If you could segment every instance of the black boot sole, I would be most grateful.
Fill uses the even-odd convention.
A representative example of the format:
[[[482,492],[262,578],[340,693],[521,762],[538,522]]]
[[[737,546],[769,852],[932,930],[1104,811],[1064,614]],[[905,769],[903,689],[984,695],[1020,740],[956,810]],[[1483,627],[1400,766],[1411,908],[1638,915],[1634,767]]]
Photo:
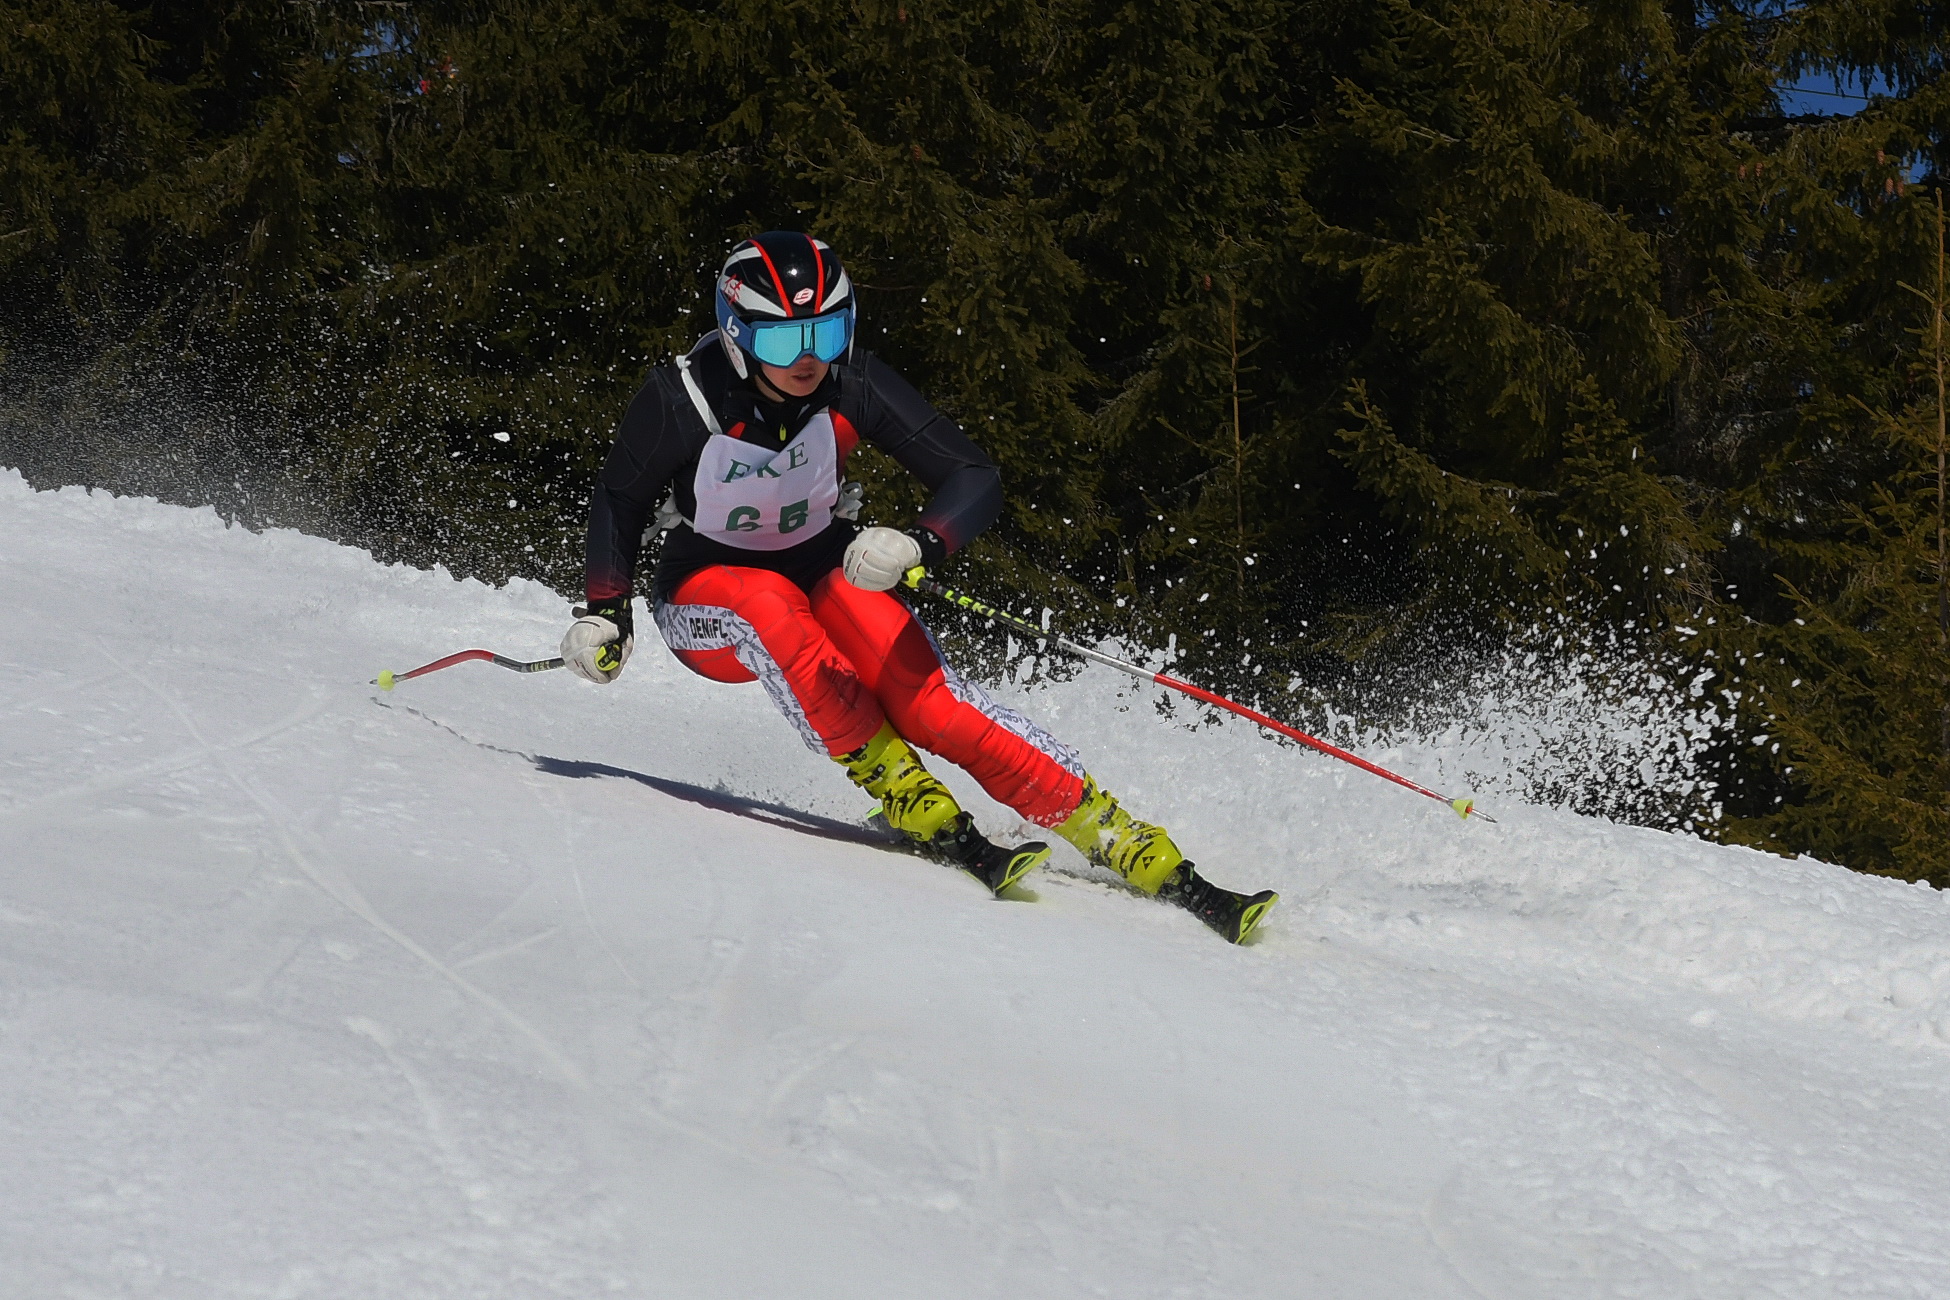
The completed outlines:
[[[1279,899],[1279,895],[1273,890],[1264,890],[1250,896],[1232,895],[1239,900],[1237,906],[1228,905],[1220,908],[1200,909],[1181,899],[1172,900],[1189,911],[1202,922],[1233,944],[1244,943]]]
[[[989,887],[992,893],[998,895],[1033,870],[1047,862],[1051,852],[1050,846],[1042,842],[1030,841],[1005,850],[1007,855],[991,865],[958,863],[954,864]]]
[[[892,828],[880,811],[867,818],[867,825],[877,833],[889,837],[895,846],[935,862],[962,870],[981,883],[997,896],[1048,860],[1051,850],[1047,843],[1031,841],[1010,848],[981,839],[976,847],[976,858],[967,861],[933,844],[916,840]]]
[[[1267,889],[1248,896],[1217,886],[1197,876],[1192,863],[1187,860],[1181,868],[1189,879],[1163,895],[1168,901],[1188,911],[1232,944],[1244,943],[1279,899],[1277,892]]]

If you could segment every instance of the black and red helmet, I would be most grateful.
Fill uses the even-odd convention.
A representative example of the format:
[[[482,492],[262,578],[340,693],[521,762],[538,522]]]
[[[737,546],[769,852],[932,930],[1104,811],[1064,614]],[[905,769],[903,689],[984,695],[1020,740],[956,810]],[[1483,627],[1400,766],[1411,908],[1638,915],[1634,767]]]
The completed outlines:
[[[839,258],[827,244],[801,232],[772,231],[740,243],[730,252],[719,274],[714,297],[721,341],[739,377],[748,377],[754,359],[783,368],[809,353],[828,363],[847,353],[852,341],[855,317],[853,288]]]

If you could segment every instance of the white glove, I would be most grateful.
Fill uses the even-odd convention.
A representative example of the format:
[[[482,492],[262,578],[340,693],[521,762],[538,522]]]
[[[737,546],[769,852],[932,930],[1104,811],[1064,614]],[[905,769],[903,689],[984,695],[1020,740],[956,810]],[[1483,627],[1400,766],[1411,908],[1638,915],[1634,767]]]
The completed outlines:
[[[624,635],[611,619],[596,614],[576,619],[561,641],[560,654],[566,666],[579,676],[593,683],[605,684],[615,680],[630,656],[634,643],[633,635]]]
[[[845,579],[857,588],[870,591],[885,591],[895,586],[907,571],[922,563],[922,547],[912,536],[891,528],[874,526],[863,529],[847,548],[842,567]]]

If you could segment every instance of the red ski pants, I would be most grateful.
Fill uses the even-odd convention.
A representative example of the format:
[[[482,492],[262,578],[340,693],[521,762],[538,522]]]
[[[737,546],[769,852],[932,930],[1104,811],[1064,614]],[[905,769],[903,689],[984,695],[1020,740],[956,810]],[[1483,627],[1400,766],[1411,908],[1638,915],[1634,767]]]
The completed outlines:
[[[958,677],[908,606],[892,593],[863,591],[831,571],[807,594],[787,578],[767,570],[719,565],[700,570],[684,580],[656,611],[656,622],[667,644],[687,667],[712,680],[734,683],[758,680],[813,750],[839,757],[867,743],[886,721],[906,740],[965,769],[991,797],[1038,825],[1054,826],[1075,810],[1082,796],[1082,766],[1077,754],[1020,713],[996,703],[978,686]]]

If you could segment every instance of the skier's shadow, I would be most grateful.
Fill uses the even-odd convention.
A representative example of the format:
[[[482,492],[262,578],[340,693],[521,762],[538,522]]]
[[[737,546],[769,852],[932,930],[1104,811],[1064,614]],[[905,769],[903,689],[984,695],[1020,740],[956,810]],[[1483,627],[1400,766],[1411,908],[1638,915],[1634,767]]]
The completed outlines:
[[[874,832],[871,828],[720,790],[714,790],[606,764],[536,755],[531,759],[537,769],[547,774],[575,778],[622,778],[642,784],[662,794],[716,811],[827,839],[901,852],[901,844]]]

